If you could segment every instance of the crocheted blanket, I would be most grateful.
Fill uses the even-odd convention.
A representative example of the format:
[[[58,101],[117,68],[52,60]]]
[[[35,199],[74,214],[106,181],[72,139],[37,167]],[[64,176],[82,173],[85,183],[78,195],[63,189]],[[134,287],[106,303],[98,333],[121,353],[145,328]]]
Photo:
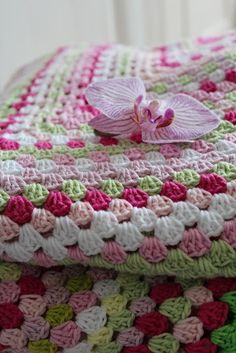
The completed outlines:
[[[231,276],[236,275],[236,217],[236,112],[235,108],[236,76],[236,55],[233,49],[235,33],[209,42],[208,54],[188,52],[188,58],[181,45],[177,53],[184,63],[174,61],[172,47],[163,49],[139,50],[118,45],[101,45],[82,51],[77,48],[63,48],[22,70],[17,81],[8,89],[9,93],[1,104],[0,173],[0,257],[6,261],[29,262],[47,267],[62,264],[82,263],[88,265],[115,269],[121,271],[149,274],[162,274],[198,277],[211,277],[217,275]],[[148,144],[141,141],[138,134],[128,139],[118,139],[114,136],[98,135],[87,123],[99,112],[88,103],[83,92],[89,83],[107,78],[130,75],[139,76],[144,80],[147,91],[156,92],[161,99],[181,92],[194,97],[215,113],[221,120],[218,127],[203,137],[187,143]],[[229,52],[229,40],[233,45]],[[224,40],[227,44],[225,51],[223,45]]]
[[[213,38],[200,38],[194,41],[175,44],[169,46],[140,49],[119,45],[99,45],[85,50],[78,47],[62,48],[23,67],[13,77],[0,99],[0,260],[0,352],[11,353],[235,353],[236,331],[236,88],[236,32]],[[191,141],[160,144],[144,143],[139,133],[121,139],[114,134],[102,134],[93,129],[89,122],[100,114],[94,105],[89,105],[85,91],[90,84],[118,77],[140,77],[149,93],[155,92],[161,101],[182,93],[196,99],[220,120],[218,127],[201,137]]]

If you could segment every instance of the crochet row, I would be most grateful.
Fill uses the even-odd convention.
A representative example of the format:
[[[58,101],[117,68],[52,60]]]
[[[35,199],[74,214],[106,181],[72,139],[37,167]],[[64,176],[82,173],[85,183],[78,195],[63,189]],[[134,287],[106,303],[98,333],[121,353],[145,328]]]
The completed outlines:
[[[0,343],[0,352],[29,353],[54,353],[58,352],[71,353],[141,353],[177,353],[181,352],[190,353],[202,352],[200,353],[233,352],[235,347],[236,279],[214,278],[205,283],[201,280],[175,281],[159,277],[141,279],[137,276],[96,269],[87,269],[77,266],[53,269],[46,271],[38,267],[1,263],[0,268]]]

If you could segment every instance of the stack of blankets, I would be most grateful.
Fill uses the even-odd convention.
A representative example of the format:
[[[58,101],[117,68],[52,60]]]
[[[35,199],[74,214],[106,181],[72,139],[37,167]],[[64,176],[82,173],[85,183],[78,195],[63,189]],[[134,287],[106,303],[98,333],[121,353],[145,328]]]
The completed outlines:
[[[101,44],[83,49],[79,47],[63,47],[21,68],[10,80],[0,99],[0,352],[15,353],[236,353],[236,33],[232,32],[218,37],[197,39],[166,46],[141,49],[117,44]],[[141,77],[148,92],[155,92],[161,100],[183,92],[198,100],[218,116],[220,123],[216,129],[198,139],[185,143],[147,144],[137,136],[121,139],[109,134],[98,134],[88,123],[99,113],[95,106],[89,105],[85,95],[86,88],[92,83],[113,78],[130,76]]]

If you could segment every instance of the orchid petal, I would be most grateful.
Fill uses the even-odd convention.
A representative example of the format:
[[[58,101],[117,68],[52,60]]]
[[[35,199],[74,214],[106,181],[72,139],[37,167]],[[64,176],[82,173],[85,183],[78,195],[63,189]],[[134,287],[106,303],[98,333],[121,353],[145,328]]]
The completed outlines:
[[[190,141],[199,137],[206,134],[214,129],[218,126],[220,121],[216,115],[216,114],[211,111],[195,99],[184,94],[177,94],[165,102],[166,108],[170,108],[174,110],[175,117],[173,122],[168,126],[162,128],[158,128],[153,132],[146,130],[142,130],[142,137],[144,142],[151,143],[183,142]]]
[[[99,131],[104,133],[108,133],[118,135],[124,135],[124,136],[132,134],[133,132],[140,131],[140,129],[138,125],[132,120],[132,115],[125,116],[123,117],[119,117],[119,119],[115,120],[113,120],[104,115],[100,115],[92,119],[89,123],[90,126],[95,129]]]
[[[126,78],[122,79],[111,79],[104,81],[97,82],[90,85],[87,89],[85,93],[89,104],[93,106],[99,110],[108,117],[112,119],[120,118],[122,116],[133,112],[135,100],[136,100],[138,96],[143,96],[145,99],[145,88],[143,83],[141,79],[137,78]]]

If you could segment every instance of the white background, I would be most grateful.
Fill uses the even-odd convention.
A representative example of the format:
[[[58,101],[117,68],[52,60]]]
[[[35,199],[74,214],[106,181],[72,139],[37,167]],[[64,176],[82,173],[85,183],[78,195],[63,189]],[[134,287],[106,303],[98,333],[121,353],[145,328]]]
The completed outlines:
[[[108,42],[120,42],[135,45],[154,45],[173,41],[205,34],[216,34],[235,27],[236,0],[0,0],[0,90],[17,67],[36,57],[51,51],[57,47],[66,44]]]

